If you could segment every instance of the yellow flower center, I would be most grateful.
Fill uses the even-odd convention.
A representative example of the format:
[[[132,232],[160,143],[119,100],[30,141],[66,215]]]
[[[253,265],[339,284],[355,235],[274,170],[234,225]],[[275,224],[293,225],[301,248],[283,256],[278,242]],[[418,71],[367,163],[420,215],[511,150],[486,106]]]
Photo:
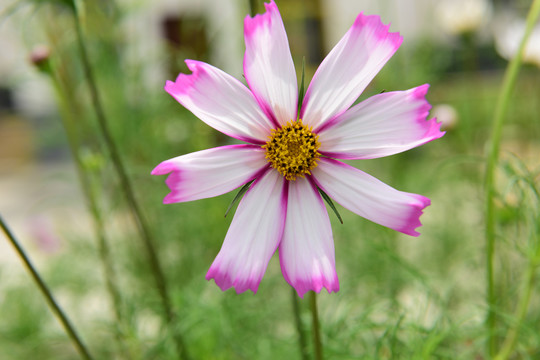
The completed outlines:
[[[296,180],[297,175],[303,177],[306,174],[311,174],[310,171],[317,166],[316,160],[321,156],[317,151],[320,145],[318,141],[318,135],[312,132],[312,128],[304,126],[301,119],[297,121],[290,121],[281,128],[272,130],[272,134],[268,142],[262,146],[266,151],[266,158],[271,165],[288,180]]]

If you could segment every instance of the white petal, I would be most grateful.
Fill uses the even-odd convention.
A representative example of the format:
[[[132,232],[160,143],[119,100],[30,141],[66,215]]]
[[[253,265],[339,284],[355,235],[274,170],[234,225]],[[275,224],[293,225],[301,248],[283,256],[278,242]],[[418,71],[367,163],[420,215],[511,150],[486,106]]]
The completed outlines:
[[[335,268],[334,246],[331,227],[326,208],[316,186],[306,178],[299,178],[295,181],[289,182],[289,193],[287,207],[287,215],[284,234],[279,249],[281,267],[284,276],[288,283],[293,286],[302,298],[307,291],[320,292],[323,287],[330,292],[339,290],[339,284]]]
[[[298,95],[296,75],[284,26],[277,6],[273,0],[269,4],[265,3],[266,13],[257,15],[253,18],[247,16],[244,21],[244,32],[246,47],[244,59],[244,71],[247,82],[261,106],[274,121],[276,126],[285,124],[291,120],[296,120]]]
[[[321,158],[317,167],[311,171],[315,181],[319,187],[340,204],[351,211],[367,219],[379,224],[412,236],[420,235],[415,229],[421,225],[419,218],[423,209],[430,204],[430,200],[420,195],[398,191],[375,178],[355,168],[336,160]]]
[[[319,133],[319,140],[321,144],[319,151],[326,156],[343,159],[368,159],[386,156],[405,151],[445,135],[440,130],[440,124],[434,119],[426,121],[431,105],[424,99],[429,86],[428,84],[405,91],[389,92],[373,96],[348,110],[322,129]]]
[[[217,284],[223,291],[233,286],[238,294],[249,289],[256,292],[267,267],[269,261],[278,246],[282,236],[285,223],[287,200],[287,184],[277,171],[270,170],[261,178],[257,179],[246,193],[241,201],[225,238],[222,248],[210,268],[206,276],[207,280],[214,279]]]
[[[326,122],[348,109],[356,100],[366,87],[399,47],[403,38],[397,33],[388,33],[389,26],[382,25],[379,16],[367,16],[359,14],[353,25],[340,41],[326,57],[317,70],[310,84],[303,102],[301,114],[304,123],[313,127],[315,131]]]
[[[216,196],[229,192],[242,185],[252,180],[262,173],[267,166],[264,150],[260,146],[254,145],[231,145],[199,151],[164,161],[152,171],[152,175],[163,175],[171,173],[166,181],[171,191],[164,199],[164,203],[184,202]]]
[[[266,142],[269,135],[274,127],[268,117],[264,114],[253,95],[242,83],[224,72],[206,63],[186,59],[186,63],[192,74],[179,74],[175,82],[167,81],[164,89],[184,106],[200,119],[210,126],[227,135],[243,141],[260,144]]]

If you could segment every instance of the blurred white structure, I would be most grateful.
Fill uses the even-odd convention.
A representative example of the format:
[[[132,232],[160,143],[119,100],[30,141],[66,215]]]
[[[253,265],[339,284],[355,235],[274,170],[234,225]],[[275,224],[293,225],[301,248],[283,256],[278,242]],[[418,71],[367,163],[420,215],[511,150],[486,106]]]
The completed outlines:
[[[243,19],[241,15],[248,12],[247,1],[233,0],[225,1],[203,0],[186,1],[182,0],[160,0],[148,1],[118,0],[119,5],[125,13],[125,32],[129,39],[129,49],[132,53],[132,58],[138,61],[142,58],[147,60],[149,67],[146,80],[151,83],[159,82],[160,87],[164,85],[166,78],[166,67],[163,63],[163,56],[167,45],[164,41],[163,22],[167,17],[176,16],[198,17],[205,21],[207,37],[209,44],[209,54],[212,64],[236,76],[241,76],[242,72],[243,40]]]
[[[224,1],[206,0],[157,0],[149,1],[127,0],[117,0],[118,5],[124,13],[124,21],[122,25],[128,38],[128,43],[134,59],[145,59],[155,69],[149,71],[148,81],[153,81],[157,77],[164,46],[163,42],[162,25],[163,19],[171,14],[197,16],[206,20],[211,62],[236,76],[240,76],[242,71],[241,63],[243,55],[243,18],[248,12],[248,0],[228,0]],[[343,35],[351,25],[359,12],[380,15],[384,23],[391,23],[391,31],[399,31],[406,39],[404,47],[423,37],[441,37],[443,32],[433,15],[438,2],[434,0],[321,0],[322,5],[325,52],[329,50]],[[32,22],[31,6],[26,6],[26,11],[16,11],[14,18],[8,18],[0,24],[0,83],[12,82],[13,77],[30,71],[27,58],[32,47],[46,40],[37,25]],[[15,2],[12,0],[0,0],[0,9],[5,9]],[[276,0],[278,6],[288,0]],[[259,5],[259,12],[263,12],[263,6]],[[283,13],[286,22],[289,14]]]
[[[147,78],[149,82],[163,82],[166,69],[160,57],[164,49],[162,26],[163,19],[171,15],[193,16],[203,18],[208,26],[207,31],[211,63],[238,78],[242,77],[242,63],[244,46],[243,39],[243,19],[249,11],[248,0],[229,0],[225,1],[205,0],[157,0],[145,2],[139,2],[135,6],[133,0],[119,0],[120,5],[127,13],[125,25],[130,38],[134,59],[147,58],[150,65]],[[444,38],[446,33],[434,16],[439,2],[432,0],[321,0],[324,49],[325,55],[334,46],[350,27],[359,13],[380,15],[384,24],[391,24],[390,30],[401,33],[405,37],[404,47],[412,46],[416,41],[427,38]],[[281,6],[286,27],[289,19],[295,16],[284,11],[285,6]],[[259,2],[258,13],[265,11],[261,0]],[[289,0],[275,0],[278,6]]]
[[[495,46],[498,53],[504,58],[508,60],[516,56],[520,43],[525,31],[525,20],[514,15],[506,14],[506,16],[502,16],[498,18],[493,30],[494,32]],[[533,29],[524,50],[522,62],[531,63],[539,67],[540,67],[540,24],[537,24]]]
[[[441,0],[436,7],[436,17],[439,21],[439,23],[444,30],[451,34],[463,34],[469,32],[473,32],[489,22],[492,12],[491,2],[488,0]]]
[[[43,32],[38,28],[33,20],[30,6],[22,6],[11,16],[7,16],[2,11],[10,10],[8,6],[15,3],[10,0],[0,0],[0,14],[4,15],[0,20],[0,87],[11,89],[16,108],[28,116],[35,116],[45,112],[50,112],[54,110],[54,96],[49,89],[48,84],[37,74],[29,60],[31,49],[36,45],[45,41]]]
[[[145,84],[151,87],[162,87],[167,79],[172,80],[166,52],[168,46],[164,38],[164,20],[171,17],[204,19],[209,62],[238,78],[242,78],[243,40],[243,20],[248,12],[248,0],[155,0],[151,1],[135,0],[116,0],[122,14],[122,21],[119,25],[126,37],[127,59],[138,65],[142,64]],[[445,41],[451,40],[453,35],[465,31],[473,31],[484,26],[491,12],[491,0],[321,0],[323,52],[326,54],[346,32],[360,12],[380,15],[384,24],[391,24],[390,30],[401,33],[404,38],[403,49],[426,39]],[[25,11],[20,11],[0,23],[0,86],[14,89],[16,104],[31,115],[51,110],[53,101],[45,79],[36,72],[29,63],[28,54],[35,45],[46,42],[36,14],[32,14],[32,6],[25,6]],[[495,33],[498,48],[502,56],[509,57],[517,43],[519,35],[519,23]],[[299,16],[283,10],[287,7],[301,8],[310,4],[306,1],[298,1],[286,0],[275,0],[281,10],[286,24],[296,20]],[[540,35],[533,35],[525,59],[534,62],[539,62]],[[15,0],[0,0],[0,9],[6,9]],[[260,0],[258,12],[265,11]]]

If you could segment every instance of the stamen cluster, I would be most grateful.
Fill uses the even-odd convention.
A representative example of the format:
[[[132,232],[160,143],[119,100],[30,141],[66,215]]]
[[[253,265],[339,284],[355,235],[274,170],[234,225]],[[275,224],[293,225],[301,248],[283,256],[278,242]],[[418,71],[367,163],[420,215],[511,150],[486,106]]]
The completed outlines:
[[[261,147],[266,149],[266,158],[274,168],[288,180],[296,180],[297,175],[302,177],[306,174],[311,174],[309,171],[317,166],[316,160],[321,156],[317,151],[320,145],[318,141],[318,135],[312,132],[312,128],[304,125],[301,119],[297,121],[290,121],[281,128],[272,130],[272,134],[269,141]]]

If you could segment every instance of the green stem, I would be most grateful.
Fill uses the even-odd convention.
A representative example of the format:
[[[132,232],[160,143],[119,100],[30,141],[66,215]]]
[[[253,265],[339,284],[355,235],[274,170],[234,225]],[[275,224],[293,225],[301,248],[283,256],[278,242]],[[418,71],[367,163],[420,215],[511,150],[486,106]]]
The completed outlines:
[[[321,340],[318,314],[317,305],[317,293],[310,291],[310,304],[312,316],[312,330],[314,349],[314,356],[315,360],[323,360],[323,349]]]
[[[508,332],[500,351],[495,357],[494,360],[504,360],[508,359],[515,347],[521,325],[526,315],[529,305],[535,281],[535,276],[537,265],[533,260],[531,260],[527,269],[525,276],[525,282],[522,295],[519,303],[516,309],[515,322]]]
[[[186,348],[182,337],[178,331],[176,326],[176,315],[172,308],[164,274],[159,260],[149,228],[137,202],[134,193],[131,183],[128,177],[119,153],[108,126],[108,122],[102,107],[98,90],[86,48],[82,29],[78,11],[75,6],[74,15],[76,37],[84,71],[91,95],[93,107],[96,113],[99,126],[112,160],[115,169],[119,177],[122,188],[141,236],[142,241],[149,259],[151,269],[159,293],[164,314],[168,324],[172,330],[177,349],[182,359],[189,359],[189,355]]]
[[[93,359],[73,326],[59,305],[54,298],[51,292],[33,265],[23,249],[3,219],[0,214],[0,226],[20,257],[23,262],[42,293],[51,309],[63,326],[71,340],[83,359],[89,360]]]
[[[93,189],[90,177],[82,160],[80,149],[81,149],[80,143],[74,125],[74,112],[71,104],[75,101],[71,96],[71,92],[67,90],[67,86],[63,86],[52,67],[48,59],[47,63],[39,68],[50,77],[56,91],[62,114],[61,118],[68,142],[69,148],[75,164],[79,180],[86,202],[88,210],[92,217],[96,235],[99,255],[103,268],[104,276],[107,290],[110,296],[116,321],[120,327],[123,323],[122,309],[120,292],[117,286],[117,279],[110,253],[109,244],[106,235],[104,222],[96,199],[97,197]],[[121,348],[125,348],[121,336],[116,337]]]
[[[494,122],[489,145],[485,178],[486,226],[485,230],[486,248],[487,303],[488,307],[488,312],[486,320],[486,324],[488,332],[488,352],[490,358],[495,355],[497,346],[496,331],[496,316],[495,312],[496,298],[494,282],[494,275],[493,262],[495,250],[496,225],[495,212],[495,170],[498,162],[499,150],[505,116],[507,112],[511,94],[515,84],[521,63],[524,48],[536,21],[540,13],[540,0],[534,0],[528,14],[525,33],[522,39],[516,56],[510,61],[505,72],[501,88],[496,105],[494,116]]]
[[[254,17],[257,13],[257,4],[258,0],[248,0],[248,1],[250,16]]]
[[[301,356],[301,360],[308,360],[309,358],[307,347],[307,343],[304,328],[302,324],[300,313],[300,307],[299,298],[297,293],[295,289],[291,287],[291,294],[293,305],[293,310],[295,321],[295,323],[298,335],[298,343]]]
[[[508,331],[502,346],[494,360],[505,360],[509,358],[514,350],[518,339],[519,332],[528,310],[536,279],[536,272],[540,264],[540,215],[537,208],[536,210],[537,215],[532,219],[534,226],[534,230],[530,236],[530,242],[534,243],[535,249],[529,256],[528,266],[524,275],[522,291],[519,302],[516,308],[514,316],[514,322]],[[537,205],[540,199],[540,195],[534,183],[528,183],[533,191]],[[534,176],[530,178],[534,182]]]

